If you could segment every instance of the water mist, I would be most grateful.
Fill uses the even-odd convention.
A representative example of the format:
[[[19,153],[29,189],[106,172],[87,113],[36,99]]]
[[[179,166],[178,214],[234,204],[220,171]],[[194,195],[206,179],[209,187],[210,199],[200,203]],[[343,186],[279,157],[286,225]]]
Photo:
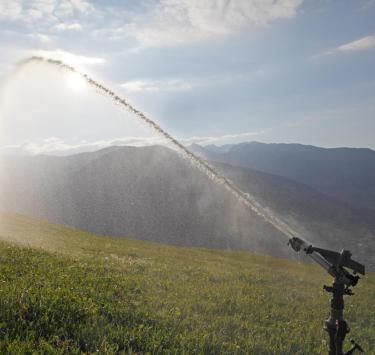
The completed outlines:
[[[26,66],[39,63],[49,65],[66,73],[74,73],[84,79],[87,84],[95,89],[100,94],[111,99],[114,104],[130,112],[141,121],[151,127],[160,135],[169,141],[185,159],[189,160],[191,164],[207,175],[213,182],[221,185],[236,197],[236,199],[276,228],[289,238],[295,237],[299,234],[268,209],[264,208],[251,194],[243,192],[230,181],[216,171],[212,166],[190,151],[180,142],[143,113],[135,108],[124,99],[102,84],[86,74],[79,71],[74,67],[57,60],[33,56],[20,62],[17,67],[21,69]]]

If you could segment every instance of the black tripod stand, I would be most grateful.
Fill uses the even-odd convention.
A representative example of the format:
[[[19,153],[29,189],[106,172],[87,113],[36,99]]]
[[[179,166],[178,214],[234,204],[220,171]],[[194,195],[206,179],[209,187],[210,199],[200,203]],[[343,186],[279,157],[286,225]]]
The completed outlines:
[[[351,287],[355,287],[360,278],[354,274],[358,273],[365,274],[365,267],[361,264],[351,259],[351,253],[345,249],[340,253],[330,250],[313,247],[300,238],[294,237],[289,240],[289,243],[296,252],[300,251],[301,249],[326,270],[334,279],[332,286],[324,286],[325,291],[332,293],[330,317],[325,321],[324,328],[328,333],[330,338],[329,347],[329,355],[350,355],[356,350],[363,352],[363,349],[353,340],[351,340],[352,348],[346,353],[343,352],[343,344],[346,336],[349,332],[349,328],[343,317],[344,303],[344,295],[353,295]],[[353,270],[352,275],[346,268]]]
[[[348,288],[346,288],[344,284],[335,279],[332,286],[324,286],[324,290],[333,294],[331,301],[331,312],[329,318],[325,322],[324,326],[324,330],[328,332],[330,340],[329,346],[330,348],[329,355],[344,355],[343,351],[343,345],[346,335],[350,330],[346,322],[343,317],[344,301],[344,295],[353,295],[352,290]],[[353,340],[351,340],[353,346],[345,355],[351,355],[356,349],[363,353],[363,349]]]

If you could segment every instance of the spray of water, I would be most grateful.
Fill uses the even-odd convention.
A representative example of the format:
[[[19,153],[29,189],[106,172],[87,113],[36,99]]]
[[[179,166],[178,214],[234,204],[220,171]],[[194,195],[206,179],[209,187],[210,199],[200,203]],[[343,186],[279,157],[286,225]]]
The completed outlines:
[[[261,217],[289,238],[297,236],[297,232],[284,222],[268,209],[264,208],[251,194],[243,192],[230,181],[217,172],[213,167],[190,151],[181,143],[142,112],[136,109],[123,98],[119,96],[114,92],[86,74],[79,71],[75,68],[61,61],[40,57],[34,56],[21,61],[16,68],[21,69],[26,66],[35,63],[40,63],[52,66],[64,72],[73,73],[81,77],[92,87],[99,93],[112,100],[113,103],[130,112],[143,122],[152,128],[160,135],[172,144],[182,156],[188,160],[197,168],[208,176],[211,180],[227,189],[233,195],[243,204],[252,211]]]

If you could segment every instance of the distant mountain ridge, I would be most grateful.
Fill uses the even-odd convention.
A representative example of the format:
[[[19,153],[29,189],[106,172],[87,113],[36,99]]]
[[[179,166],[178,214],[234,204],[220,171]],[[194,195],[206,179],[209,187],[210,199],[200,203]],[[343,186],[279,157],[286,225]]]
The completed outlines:
[[[365,148],[321,148],[307,145],[295,144],[269,144],[253,142],[218,147],[213,145],[206,146],[192,145],[191,150],[207,159],[253,169],[275,175],[282,176],[307,185],[327,195],[349,204],[369,220],[375,220],[375,151]]]
[[[214,183],[175,152],[165,147],[113,147],[90,153],[83,153],[66,157],[41,156],[27,157],[7,157],[1,159],[0,194],[1,210],[21,213],[102,235],[125,236],[146,240],[180,245],[252,250],[268,254],[291,257],[295,255],[286,244],[286,238],[278,230],[244,207],[226,190]],[[248,169],[235,167],[225,164],[215,164],[216,168],[243,190],[253,194],[263,205],[272,210],[287,221],[305,237],[324,247],[351,249],[355,255],[375,266],[374,253],[375,223],[370,223],[348,205],[304,185],[285,178]]]

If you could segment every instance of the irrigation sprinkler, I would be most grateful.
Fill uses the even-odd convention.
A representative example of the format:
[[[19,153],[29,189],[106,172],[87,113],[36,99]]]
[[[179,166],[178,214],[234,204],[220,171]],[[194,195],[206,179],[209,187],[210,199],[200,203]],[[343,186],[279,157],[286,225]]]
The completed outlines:
[[[65,72],[79,75],[100,94],[111,99],[113,103],[130,112],[142,122],[153,128],[157,133],[171,143],[186,158],[197,168],[204,173],[214,182],[221,185],[250,210],[271,224],[284,235],[289,238],[289,243],[296,252],[303,250],[315,261],[325,269],[334,279],[333,286],[324,286],[324,290],[333,294],[331,302],[331,316],[326,320],[324,329],[330,334],[330,355],[344,355],[342,351],[343,344],[346,334],[350,331],[343,317],[344,302],[343,295],[353,295],[351,288],[355,286],[360,278],[354,274],[360,273],[364,276],[365,270],[363,265],[351,259],[351,252],[344,250],[340,253],[324,249],[314,247],[302,239],[294,237],[297,233],[287,224],[270,211],[262,206],[255,197],[240,190],[229,180],[220,174],[207,162],[188,150],[183,144],[166,131],[154,121],[131,105],[126,99],[122,98],[110,89],[99,82],[69,65],[57,60],[33,56],[19,63],[18,69],[31,63],[42,63],[50,65]],[[352,341],[353,347],[345,355],[352,354],[355,350],[364,351],[358,344]],[[351,273],[346,269],[352,269]]]
[[[296,252],[303,251],[316,262],[321,266],[334,278],[332,286],[323,285],[323,289],[327,292],[332,293],[330,317],[324,322],[324,330],[328,332],[330,340],[329,347],[329,355],[350,355],[356,350],[363,352],[363,349],[353,340],[351,340],[352,348],[344,354],[343,349],[343,344],[346,336],[350,329],[343,317],[344,303],[344,295],[353,296],[352,288],[357,285],[360,278],[356,273],[365,274],[365,266],[351,259],[352,253],[346,249],[339,252],[333,251],[312,246],[302,239],[294,237],[289,240],[289,244]]]

